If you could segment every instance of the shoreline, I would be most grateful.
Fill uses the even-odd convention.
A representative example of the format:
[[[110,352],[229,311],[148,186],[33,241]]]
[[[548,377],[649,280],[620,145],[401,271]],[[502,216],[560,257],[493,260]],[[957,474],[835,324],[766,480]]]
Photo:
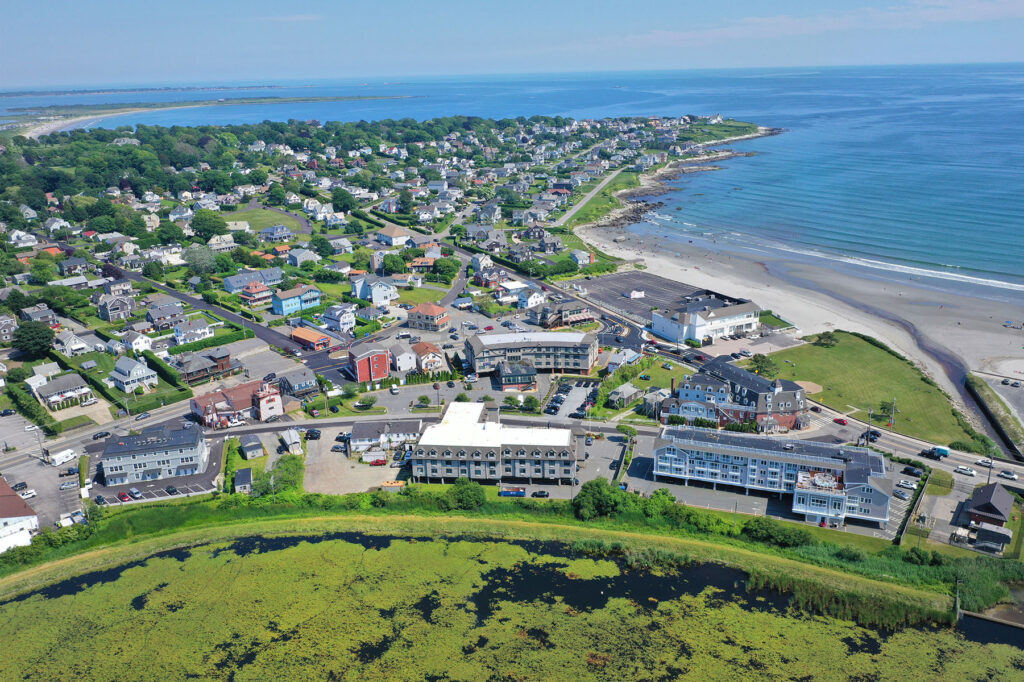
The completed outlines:
[[[961,408],[974,403],[963,387],[963,378],[970,370],[980,370],[1018,379],[1024,377],[1024,333],[1002,327],[1003,320],[1024,320],[1024,304],[996,301],[960,291],[953,281],[942,291],[930,288],[894,271],[888,280],[877,274],[873,278],[853,264],[820,262],[810,255],[771,253],[680,233],[676,235],[654,224],[645,224],[644,218],[657,204],[635,200],[680,190],[664,182],[692,170],[693,165],[711,163],[717,159],[677,161],[655,172],[640,175],[640,186],[615,193],[623,204],[596,222],[576,227],[575,233],[587,244],[628,262],[645,264],[648,272],[671,280],[750,299],[796,325],[801,336],[827,330],[843,329],[870,334],[909,358],[953,397],[954,404]]]

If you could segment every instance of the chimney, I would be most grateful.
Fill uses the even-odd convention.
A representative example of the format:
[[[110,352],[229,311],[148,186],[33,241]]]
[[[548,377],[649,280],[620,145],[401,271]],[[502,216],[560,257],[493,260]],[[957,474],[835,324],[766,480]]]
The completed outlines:
[[[676,383],[675,377],[671,377],[671,391],[674,395],[675,391],[675,381]]]

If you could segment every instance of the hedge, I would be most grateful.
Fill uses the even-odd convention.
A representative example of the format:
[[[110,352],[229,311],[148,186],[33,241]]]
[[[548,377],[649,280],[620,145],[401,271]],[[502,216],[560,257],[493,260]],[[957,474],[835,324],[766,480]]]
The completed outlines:
[[[237,330],[223,335],[210,337],[202,340],[186,344],[173,346],[168,349],[169,354],[175,355],[187,352],[199,351],[204,349],[228,344],[245,338],[246,334],[245,330]]]
[[[146,350],[142,352],[143,357],[148,361],[149,367],[155,371],[157,375],[168,383],[177,388],[182,388],[184,385],[181,380],[180,374],[165,362],[158,357],[150,350]]]
[[[350,212],[350,214],[369,224],[378,228],[383,228],[386,224],[370,216],[360,209],[355,209]]]
[[[8,395],[24,416],[41,427],[49,435],[58,435],[62,428],[36,399],[18,386],[8,383],[6,389]]]

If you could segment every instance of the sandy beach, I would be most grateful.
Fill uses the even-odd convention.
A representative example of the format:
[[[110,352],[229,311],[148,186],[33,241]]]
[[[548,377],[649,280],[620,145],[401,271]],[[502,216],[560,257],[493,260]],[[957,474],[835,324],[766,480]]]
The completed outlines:
[[[643,202],[630,202],[597,223],[576,229],[581,238],[610,255],[643,263],[651,273],[680,282],[750,299],[796,325],[802,335],[836,328],[861,332],[875,337],[912,359],[956,398],[961,396],[964,370],[982,370],[1009,377],[1024,378],[1024,331],[1003,327],[1004,320],[1024,321],[1024,295],[1015,303],[998,302],[978,296],[939,292],[906,277],[900,282],[850,274],[856,268],[833,268],[792,259],[744,254],[718,243],[661,236],[653,225],[650,234],[638,235],[626,229],[644,209]],[[624,191],[622,199],[659,191],[659,180],[682,169],[676,168],[641,177],[642,188]],[[615,237],[625,237],[624,241],[614,242]],[[952,290],[956,283],[944,283]]]
[[[72,130],[80,128],[87,128],[107,118],[144,111],[149,112],[171,109],[190,108],[179,106],[167,106],[169,107],[125,109],[102,113],[74,117],[62,118],[38,122],[30,126],[24,133],[26,137],[34,138],[66,130]]]

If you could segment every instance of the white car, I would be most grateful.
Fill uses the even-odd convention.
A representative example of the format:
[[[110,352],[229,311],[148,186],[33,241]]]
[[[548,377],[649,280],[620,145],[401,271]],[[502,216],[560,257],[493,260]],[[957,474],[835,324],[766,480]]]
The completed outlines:
[[[1007,470],[1003,470],[996,475],[1006,479],[1015,481],[1019,479],[1019,475],[1014,472]]]
[[[36,430],[39,428],[37,425],[29,423],[23,429],[27,432]]]
[[[976,461],[976,465],[987,468],[991,468],[993,465],[993,461],[987,458],[983,458]]]
[[[916,490],[918,486],[916,485],[918,484],[905,479],[901,479],[897,485],[898,487],[910,490]]]
[[[976,476],[976,471],[972,468],[963,465],[959,465],[954,469],[954,473],[957,473],[969,476]]]
[[[17,493],[24,500],[33,498],[37,496],[37,491],[34,489],[28,489]]]

